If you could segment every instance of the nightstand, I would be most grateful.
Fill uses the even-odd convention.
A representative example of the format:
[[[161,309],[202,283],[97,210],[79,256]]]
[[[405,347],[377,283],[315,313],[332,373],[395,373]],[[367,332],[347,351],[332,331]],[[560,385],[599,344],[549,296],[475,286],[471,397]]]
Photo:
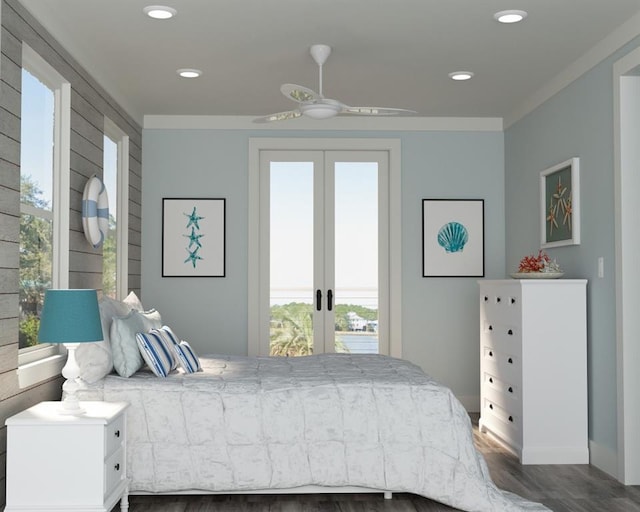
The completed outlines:
[[[94,402],[80,402],[86,412],[81,417],[59,414],[60,402],[42,402],[6,420],[7,429],[6,512],[32,510],[55,512],[75,510],[102,512],[110,512],[120,499],[121,511],[128,510],[128,482],[126,471],[126,403]]]

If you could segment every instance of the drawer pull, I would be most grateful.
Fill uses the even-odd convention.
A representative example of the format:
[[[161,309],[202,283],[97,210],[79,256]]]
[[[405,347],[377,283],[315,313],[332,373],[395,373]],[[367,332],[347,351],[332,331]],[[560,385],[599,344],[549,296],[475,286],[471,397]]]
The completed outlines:
[[[512,416],[509,416],[508,421],[513,423],[513,421],[514,421]]]
[[[510,356],[510,358],[508,358],[508,362],[509,364],[513,364],[513,360]]]
[[[515,298],[511,298],[510,302],[512,303],[510,304],[514,304],[516,303],[516,299]]]
[[[487,302],[488,300],[488,296],[484,296],[484,301]]]
[[[493,352],[491,351],[489,351],[489,356],[492,357],[493,357]]]
[[[117,438],[121,437],[120,436],[120,430],[116,430],[118,431],[115,431],[114,436]]]
[[[497,303],[500,303],[501,301],[501,297],[497,297],[496,300]]]
[[[490,404],[489,407],[492,411],[493,409],[493,404]]]
[[[508,390],[509,393],[513,393],[513,387],[509,387]]]
[[[489,325],[488,330],[490,331],[494,330],[493,329],[492,325]]]
[[[489,379],[490,384],[491,383],[493,383],[493,379],[491,376]]]
[[[508,330],[508,335],[513,335],[513,330],[511,329]]]
[[[120,464],[118,463],[116,463],[114,467],[115,471],[119,471],[120,469]]]

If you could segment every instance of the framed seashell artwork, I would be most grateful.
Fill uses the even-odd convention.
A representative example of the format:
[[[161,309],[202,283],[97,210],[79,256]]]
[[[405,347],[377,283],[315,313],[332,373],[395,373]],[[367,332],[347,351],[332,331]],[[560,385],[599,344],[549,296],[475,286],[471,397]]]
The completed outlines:
[[[579,157],[574,157],[540,172],[540,215],[541,247],[546,248],[580,244],[580,204],[579,181]]]
[[[484,199],[423,199],[422,203],[423,251],[423,277],[484,277]]]

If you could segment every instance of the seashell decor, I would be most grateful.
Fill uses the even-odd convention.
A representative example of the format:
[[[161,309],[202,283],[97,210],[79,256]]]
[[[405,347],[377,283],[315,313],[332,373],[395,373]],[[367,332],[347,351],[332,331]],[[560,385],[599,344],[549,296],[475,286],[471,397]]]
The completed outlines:
[[[437,236],[438,244],[444,248],[447,253],[461,252],[468,241],[468,232],[464,225],[457,222],[449,222],[440,228]]]

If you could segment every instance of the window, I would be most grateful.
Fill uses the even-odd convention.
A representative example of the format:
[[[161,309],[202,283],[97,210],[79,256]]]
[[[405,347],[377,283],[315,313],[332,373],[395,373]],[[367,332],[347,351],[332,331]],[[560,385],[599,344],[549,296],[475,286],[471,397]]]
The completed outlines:
[[[51,361],[52,356],[58,356],[58,346],[37,345],[39,317],[46,288],[68,288],[69,174],[70,86],[62,77],[27,45],[23,44],[23,61],[21,107],[21,165],[19,267],[19,374],[21,388],[60,372],[60,361]],[[48,360],[33,373],[34,362]]]
[[[127,281],[128,271],[128,160],[129,147],[128,138],[110,119],[105,117],[104,136],[103,165],[103,181],[105,185],[109,202],[109,231],[102,248],[103,254],[103,270],[102,291],[103,295],[118,299],[124,298],[129,290]]]

